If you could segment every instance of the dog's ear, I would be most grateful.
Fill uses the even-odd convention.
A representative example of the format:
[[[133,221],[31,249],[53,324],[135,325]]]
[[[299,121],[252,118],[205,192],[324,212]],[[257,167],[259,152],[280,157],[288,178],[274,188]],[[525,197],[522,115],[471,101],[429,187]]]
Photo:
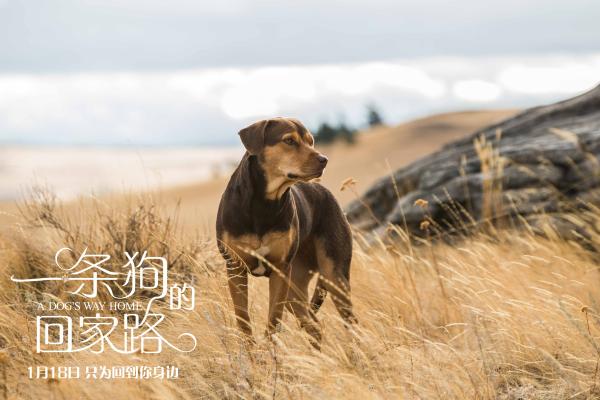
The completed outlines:
[[[269,120],[262,120],[258,121],[239,131],[239,135],[243,144],[248,152],[252,155],[256,155],[260,153],[264,147],[265,139],[265,134]]]

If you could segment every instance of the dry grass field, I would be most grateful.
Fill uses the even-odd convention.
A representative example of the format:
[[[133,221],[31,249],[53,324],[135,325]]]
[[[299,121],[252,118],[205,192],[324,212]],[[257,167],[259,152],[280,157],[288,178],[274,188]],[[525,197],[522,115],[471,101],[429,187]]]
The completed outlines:
[[[157,195],[122,195],[119,200],[97,199],[63,205],[41,191],[31,202],[21,205],[21,213],[10,210],[10,227],[0,231],[0,258],[3,270],[0,281],[0,398],[13,399],[199,399],[275,398],[282,399],[342,398],[347,399],[583,399],[600,397],[600,290],[597,254],[559,236],[549,225],[544,236],[534,235],[526,227],[520,230],[498,229],[490,225],[479,227],[475,234],[446,243],[415,239],[401,233],[397,242],[368,241],[357,231],[351,276],[352,296],[360,325],[346,329],[329,299],[319,313],[324,338],[321,351],[316,351],[288,312],[282,330],[271,341],[263,336],[267,311],[267,279],[250,279],[250,308],[257,345],[247,346],[236,329],[223,266],[208,225],[197,224],[197,229],[190,229],[191,212],[174,207],[174,192]],[[80,253],[85,248],[123,262],[123,250],[148,250],[149,254],[165,256],[170,262],[170,277],[196,286],[196,310],[178,314],[164,309],[169,321],[160,331],[169,338],[191,331],[199,341],[192,354],[165,350],[159,354],[121,355],[107,349],[104,353],[35,353],[35,302],[72,301],[62,281],[15,285],[10,276],[55,276],[54,253],[65,245]],[[28,379],[27,367],[38,365],[133,365],[177,365],[181,372],[178,380],[144,380]],[[216,194],[206,192],[207,202],[198,204],[208,222]],[[600,227],[600,210],[592,209],[584,218]],[[91,312],[71,310],[65,313],[76,318]],[[591,236],[592,247],[600,246],[600,236]],[[341,180],[353,171],[340,169],[337,173]]]
[[[112,399],[229,398],[461,398],[542,399],[591,398],[600,395],[598,380],[600,317],[597,259],[574,243],[567,242],[549,232],[545,238],[522,231],[494,231],[491,227],[451,245],[401,240],[393,245],[375,244],[367,247],[358,233],[352,268],[352,294],[360,324],[352,330],[346,329],[328,300],[319,314],[324,332],[322,352],[314,351],[305,335],[287,313],[283,330],[272,342],[263,337],[267,304],[266,279],[252,279],[250,284],[251,308],[257,345],[247,348],[236,330],[223,268],[211,238],[179,235],[176,224],[148,199],[136,199],[128,209],[117,211],[100,203],[82,210],[82,215],[64,215],[59,206],[45,200],[24,210],[34,228],[23,228],[19,236],[1,237],[0,250],[7,272],[1,277],[0,352],[1,397],[8,398],[89,398],[108,397]],[[197,286],[197,304],[194,312],[174,315],[162,332],[168,337],[187,330],[198,337],[198,348],[191,354],[164,351],[159,355],[122,356],[116,353],[36,354],[31,351],[36,339],[32,321],[37,314],[30,301],[73,301],[64,291],[63,281],[16,286],[8,276],[43,276],[55,273],[53,263],[54,249],[66,244],[77,251],[84,247],[118,257],[120,248],[144,248],[165,255],[171,260],[171,275]],[[25,375],[29,365],[119,365],[130,364],[171,364],[182,369],[177,381],[98,381],[51,379],[32,381]],[[86,312],[71,311],[73,317]]]

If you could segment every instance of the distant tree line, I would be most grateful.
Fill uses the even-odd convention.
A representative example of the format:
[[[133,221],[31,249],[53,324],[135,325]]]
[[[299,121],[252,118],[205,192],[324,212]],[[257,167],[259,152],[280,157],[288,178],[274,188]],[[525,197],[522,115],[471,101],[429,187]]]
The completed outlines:
[[[353,145],[356,139],[356,133],[360,130],[355,127],[350,126],[342,120],[336,124],[333,124],[326,121],[321,122],[316,130],[313,130],[316,143],[323,144],[331,143],[337,140],[342,140]],[[374,105],[369,105],[367,108],[366,125],[369,127],[373,127],[385,124],[380,113]]]

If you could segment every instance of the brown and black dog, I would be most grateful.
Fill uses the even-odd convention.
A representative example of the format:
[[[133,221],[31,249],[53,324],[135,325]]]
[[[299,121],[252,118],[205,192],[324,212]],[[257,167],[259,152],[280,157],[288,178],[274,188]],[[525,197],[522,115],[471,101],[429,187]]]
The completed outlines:
[[[321,176],[328,159],[314,149],[314,138],[299,120],[289,118],[275,118],[256,122],[240,131],[239,135],[247,151],[231,177],[220,203],[216,224],[218,247],[227,264],[228,283],[239,327],[251,339],[252,335],[248,310],[248,274],[269,277],[269,305],[267,334],[273,333],[279,324],[285,306],[296,316],[300,324],[312,337],[314,346],[319,347],[321,332],[315,315],[329,291],[340,315],[348,324],[356,322],[350,298],[349,276],[352,253],[352,239],[349,224],[331,192],[319,184],[308,182]],[[317,286],[309,306],[308,297],[308,285],[313,275],[318,275]]]

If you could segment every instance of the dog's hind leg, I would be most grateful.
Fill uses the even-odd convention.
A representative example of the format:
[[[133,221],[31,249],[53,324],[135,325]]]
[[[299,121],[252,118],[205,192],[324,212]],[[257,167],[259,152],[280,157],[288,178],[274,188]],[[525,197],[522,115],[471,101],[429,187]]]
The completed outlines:
[[[354,313],[350,293],[349,273],[351,258],[351,248],[345,250],[332,246],[327,249],[322,241],[317,239],[316,244],[316,252],[320,275],[317,287],[318,289],[320,282],[322,288],[331,294],[335,306],[340,315],[347,324],[354,324],[358,322]],[[328,249],[333,250],[328,253]]]
[[[328,293],[322,278],[320,274],[319,274],[313,295],[311,299],[310,304],[311,315],[316,319],[316,314],[319,310],[326,298]]]
[[[288,309],[297,319],[300,325],[312,338],[311,343],[315,348],[319,349],[321,340],[321,330],[317,320],[313,313],[309,310],[308,297],[308,288],[312,275],[306,263],[297,258],[292,265],[290,288],[288,294],[288,301],[286,305]]]

